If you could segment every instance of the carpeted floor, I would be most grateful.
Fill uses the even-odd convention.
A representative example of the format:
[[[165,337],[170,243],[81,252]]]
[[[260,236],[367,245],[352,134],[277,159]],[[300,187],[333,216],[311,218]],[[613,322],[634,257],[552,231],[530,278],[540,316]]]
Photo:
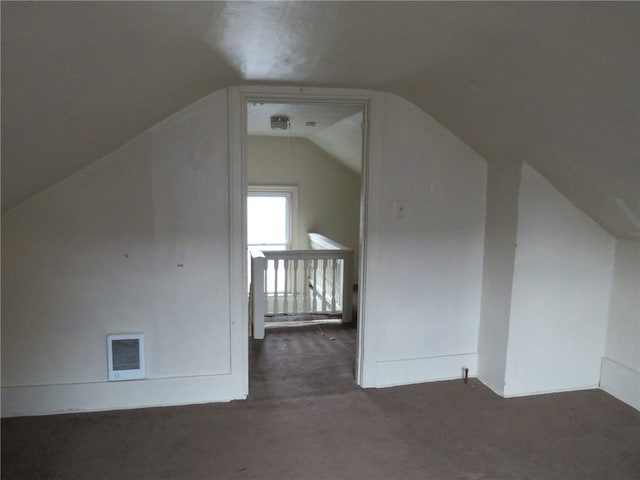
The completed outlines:
[[[437,479],[447,480],[638,479],[640,471],[640,413],[598,390],[508,399],[501,399],[473,378],[466,385],[460,380],[373,390],[361,390],[353,384],[355,330],[325,326],[268,333],[264,341],[251,344],[251,392],[249,400],[218,404],[9,419],[2,420],[2,478],[11,479]]]
[[[355,385],[356,329],[338,324],[317,324],[301,327],[267,328],[264,340],[250,340],[250,388],[249,401],[257,400],[291,398],[355,391],[359,388]]]

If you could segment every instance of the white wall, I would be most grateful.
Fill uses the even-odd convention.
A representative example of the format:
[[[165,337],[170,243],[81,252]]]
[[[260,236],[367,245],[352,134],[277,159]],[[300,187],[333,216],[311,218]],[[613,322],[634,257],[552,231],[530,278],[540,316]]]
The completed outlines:
[[[381,155],[374,155],[369,167],[370,178],[365,329],[374,331],[371,349],[375,359],[375,370],[366,383],[378,386],[460,377],[464,366],[470,368],[470,375],[476,375],[478,328],[480,311],[485,205],[486,164],[484,160],[420,109],[395,95],[384,94]],[[406,216],[394,219],[394,200],[406,202]]]
[[[246,342],[242,335],[241,320],[229,300],[240,292],[230,291],[229,282],[242,290],[241,272],[230,271],[230,257],[235,258],[230,239],[227,91],[212,94],[144,133],[105,158],[3,214],[2,407],[3,416],[201,402],[240,398],[245,394]],[[376,94],[381,108],[371,122],[376,125],[374,160],[370,166],[369,253],[366,327],[372,336],[364,348],[374,364],[368,386],[380,386],[460,376],[463,365],[475,372],[483,244],[485,161],[422,111],[394,95]],[[105,335],[116,332],[144,332],[147,338],[147,380],[107,383]],[[393,218],[393,200],[405,200],[408,210],[404,219]],[[341,243],[350,243],[329,231]]]
[[[238,322],[229,321],[229,191],[227,112],[227,90],[213,93],[132,140],[118,150],[2,215],[2,412],[3,416],[226,400],[243,396],[240,352],[232,351],[229,338],[239,335]],[[120,332],[141,332],[145,334],[148,380],[107,383],[106,334]]]
[[[311,137],[312,142],[331,155],[336,158],[357,174],[360,175],[362,171],[362,145],[363,123],[363,112],[359,112],[343,119],[334,124],[320,130]]]
[[[231,318],[229,280],[229,185],[226,90],[207,97],[146,132],[117,151],[3,215],[2,393],[3,415],[200,402],[238,398],[244,396],[241,318]],[[499,205],[517,192],[511,170],[490,175],[487,250],[484,246],[486,164],[484,160],[418,108],[395,95],[383,94],[376,118],[376,151],[369,166],[368,252],[366,305],[367,353],[373,364],[365,385],[381,386],[458,377],[466,366],[474,376],[480,364],[499,385],[506,332],[505,396],[598,385],[601,355],[632,370],[638,355],[629,339],[637,329],[637,305],[633,304],[634,270],[626,269],[638,248],[622,242],[618,249],[616,288],[608,305],[614,240],[574,207],[529,166],[523,166],[518,197],[517,236],[508,327],[503,320],[508,297],[486,284],[482,294],[483,257],[486,263],[484,278],[507,286],[511,264],[508,253],[515,223],[510,205]],[[124,331],[146,333],[148,380],[107,383],[105,335]],[[404,216],[394,217],[394,201],[406,204]],[[604,344],[607,313],[611,316],[606,354]],[[495,359],[478,357],[492,351],[493,341],[498,347]],[[483,304],[483,333],[479,336],[481,297]],[[350,242],[328,230],[341,244]],[[486,322],[498,311],[498,323]]]
[[[617,398],[640,410],[640,242],[617,239],[615,249],[615,259],[606,340],[605,352],[602,360],[601,383],[601,388]]]
[[[309,249],[307,233],[313,232],[320,233],[354,250],[356,273],[359,241],[361,177],[306,139],[269,136],[247,136],[247,180],[250,185],[298,185],[298,238],[294,240],[294,248]]]
[[[514,164],[490,166],[488,170],[482,290],[482,302],[478,344],[478,377],[498,394],[504,394],[504,383],[506,367],[512,289],[518,214],[518,197],[522,162],[514,162]]]
[[[136,138],[118,150],[2,215],[2,412],[3,416],[215,401],[245,396],[246,353],[240,318],[229,298],[242,296],[241,271],[229,270],[234,247],[230,242],[230,200],[227,91],[209,95]],[[506,223],[502,223],[499,202],[514,197],[513,171],[491,176],[486,238],[484,229],[486,162],[419,108],[392,94],[376,94],[372,155],[368,171],[369,200],[367,234],[365,351],[372,364],[363,383],[370,387],[459,377],[464,366],[475,376],[478,365],[499,383],[506,330],[505,396],[597,386],[602,355],[602,387],[615,394],[621,378],[638,379],[638,296],[637,243],[618,242],[614,286],[610,296],[614,239],[573,206],[530,167],[523,165],[518,195],[517,232],[508,327],[504,326],[505,297],[488,284],[482,292],[483,258],[487,263],[483,278],[507,286],[512,259],[499,257],[512,241],[514,221],[512,207],[505,205]],[[105,335],[118,332],[144,332],[147,346],[147,380],[107,383]],[[405,216],[394,217],[394,201],[405,202]],[[477,357],[490,354],[492,342],[499,346],[495,360]],[[632,376],[620,377],[610,365],[623,366]],[[483,333],[479,336],[482,297]],[[605,351],[606,316],[610,317]]]
[[[614,243],[614,239],[588,216],[574,206],[532,168],[523,164],[518,205],[518,225],[510,317],[507,360],[504,392],[506,396],[595,387],[599,384],[601,358],[604,352],[604,340],[608,313]]]

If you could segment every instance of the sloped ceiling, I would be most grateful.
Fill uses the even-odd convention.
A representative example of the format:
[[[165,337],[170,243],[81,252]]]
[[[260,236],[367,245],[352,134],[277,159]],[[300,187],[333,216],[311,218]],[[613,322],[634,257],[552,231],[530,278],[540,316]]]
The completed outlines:
[[[362,131],[363,115],[362,106],[358,105],[312,104],[252,103],[247,106],[247,134],[252,135],[289,137],[301,137],[309,140],[357,174],[361,176],[362,160]],[[288,118],[288,125],[285,130],[271,129],[271,118],[275,116]]]
[[[4,211],[109,152],[167,116],[212,91],[234,84],[270,83],[378,89],[403,96],[429,113],[493,164],[524,160],[533,165],[578,206],[615,235],[634,239],[640,212],[640,93],[640,3],[559,3],[303,2],[121,2],[17,2],[2,2],[2,202]]]

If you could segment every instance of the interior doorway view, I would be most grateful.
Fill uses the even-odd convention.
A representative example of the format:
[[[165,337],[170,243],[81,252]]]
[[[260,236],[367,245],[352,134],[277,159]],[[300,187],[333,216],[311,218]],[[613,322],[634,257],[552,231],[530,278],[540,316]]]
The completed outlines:
[[[359,260],[364,108],[363,104],[335,104],[248,102],[247,107],[246,155],[247,207],[246,224],[248,257],[249,311],[252,334],[249,349],[249,398],[285,397],[323,393],[355,388],[357,329],[357,298]]]

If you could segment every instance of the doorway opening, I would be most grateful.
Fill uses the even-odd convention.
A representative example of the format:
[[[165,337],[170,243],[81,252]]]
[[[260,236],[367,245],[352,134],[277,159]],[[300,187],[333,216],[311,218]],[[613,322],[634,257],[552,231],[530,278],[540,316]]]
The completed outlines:
[[[362,323],[357,295],[363,275],[361,269],[363,220],[363,160],[366,142],[366,102],[318,101],[265,98],[247,98],[245,104],[244,155],[245,220],[247,255],[247,285],[251,285],[250,296],[265,292],[264,340],[249,339],[249,393],[251,398],[327,393],[354,388],[358,379],[358,360],[362,354],[357,330]],[[256,282],[256,264],[251,259],[258,252],[264,260],[263,280]]]

